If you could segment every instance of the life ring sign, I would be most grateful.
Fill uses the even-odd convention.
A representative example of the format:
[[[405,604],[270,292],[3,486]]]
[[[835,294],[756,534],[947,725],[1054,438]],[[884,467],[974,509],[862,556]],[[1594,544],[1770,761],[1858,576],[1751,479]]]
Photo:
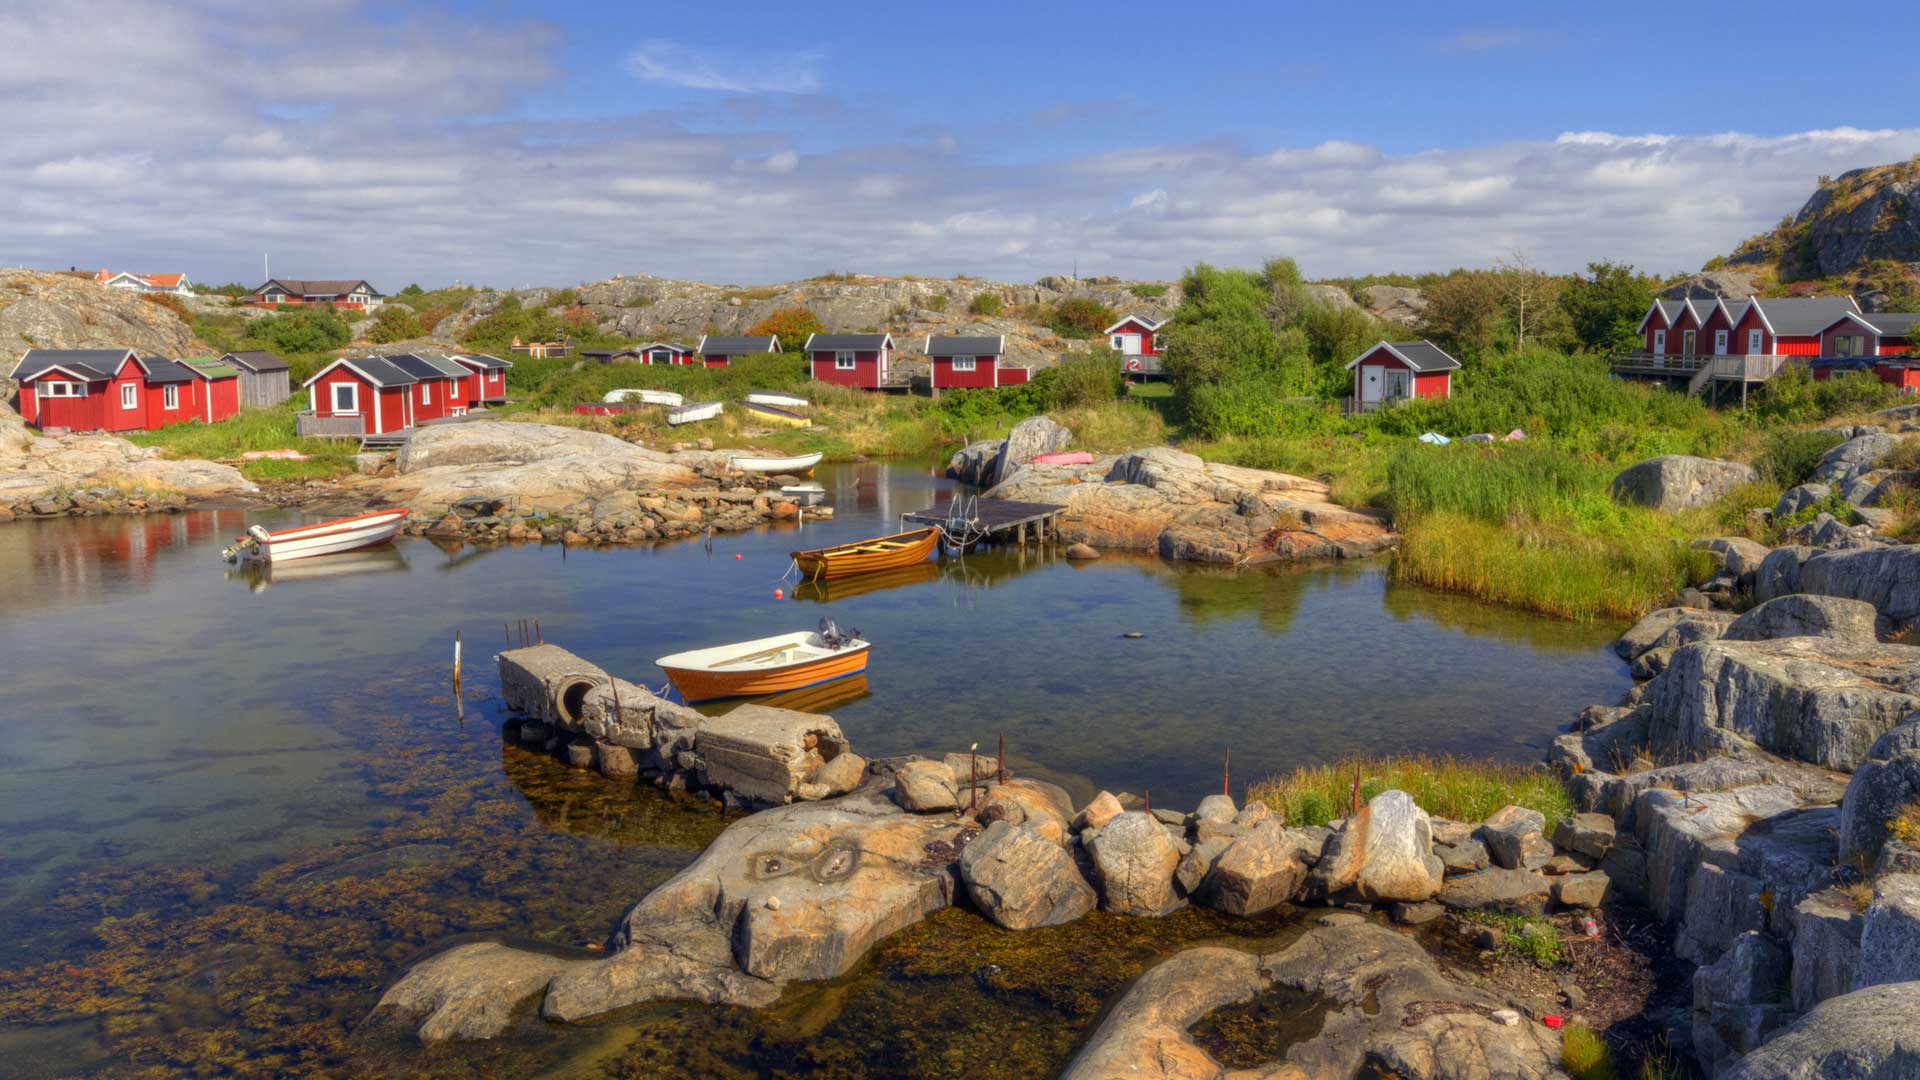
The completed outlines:
[[[1142,360],[1138,357],[1132,357],[1127,359],[1127,370],[1134,372],[1138,372],[1142,370]]]

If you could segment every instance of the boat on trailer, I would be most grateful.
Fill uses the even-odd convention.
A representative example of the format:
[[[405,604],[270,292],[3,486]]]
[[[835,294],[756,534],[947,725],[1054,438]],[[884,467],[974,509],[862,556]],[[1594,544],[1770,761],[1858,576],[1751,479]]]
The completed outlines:
[[[747,393],[744,401],[749,404],[773,406],[790,409],[807,408],[810,404],[809,399],[801,395],[792,393],[754,390]]]
[[[683,405],[685,400],[681,394],[669,391],[639,388],[614,389],[603,396],[603,402],[608,404],[635,403],[676,407]]]
[[[824,457],[821,451],[806,454],[781,456],[753,455],[736,455],[729,460],[729,464],[734,470],[747,473],[804,475],[810,472]]]
[[[668,423],[675,426],[704,421],[718,417],[724,410],[724,403],[719,401],[710,401],[683,405],[672,409],[668,415]]]
[[[749,401],[741,405],[742,410],[757,419],[794,427],[811,427],[811,421],[809,417],[790,409],[768,404],[756,403]]]
[[[222,552],[228,562],[284,563],[289,561],[358,550],[389,542],[403,525],[409,513],[407,508],[397,508],[309,525],[273,531],[255,525]]]
[[[939,527],[928,526],[916,530],[829,547],[792,552],[791,556],[807,581],[828,580],[908,566],[924,561],[938,546],[940,537]]]
[[[672,654],[656,661],[686,702],[691,703],[734,697],[784,693],[864,674],[871,644],[853,635],[841,635],[830,620],[823,620],[821,630],[793,632],[776,636]]]

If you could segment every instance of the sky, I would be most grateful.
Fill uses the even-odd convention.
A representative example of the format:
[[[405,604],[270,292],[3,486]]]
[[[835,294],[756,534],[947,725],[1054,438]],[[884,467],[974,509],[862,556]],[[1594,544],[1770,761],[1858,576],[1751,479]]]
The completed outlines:
[[[92,1],[82,19],[56,5],[0,0],[0,264],[188,273],[197,282],[259,284],[265,256],[277,276],[365,278],[388,292],[407,284],[565,285],[634,273],[753,285],[830,272],[966,274],[1017,282],[1055,273],[1168,279],[1198,261],[1242,266],[1289,254],[1313,277],[1486,265],[1517,255],[1549,271],[1572,271],[1603,257],[1662,273],[1691,270],[1797,209],[1821,176],[1920,154],[1920,69],[1895,45],[1884,62],[1857,64],[1835,41],[1913,42],[1920,33],[1920,5],[1872,3],[1575,4],[1081,3],[858,4],[589,2],[304,0],[264,10],[257,0]]]

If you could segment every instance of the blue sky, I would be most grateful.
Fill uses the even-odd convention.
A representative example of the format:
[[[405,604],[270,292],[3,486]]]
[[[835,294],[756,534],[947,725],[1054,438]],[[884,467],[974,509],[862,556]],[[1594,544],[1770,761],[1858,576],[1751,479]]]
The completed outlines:
[[[1486,264],[1516,252],[1554,270],[1609,256],[1659,270],[1689,269],[1798,207],[1816,176],[1920,153],[1920,64],[1835,68],[1836,44],[1866,27],[1876,42],[1920,40],[1920,13],[1903,4],[1693,6],[1502,4],[1211,4],[1187,13],[1167,4],[530,4],[499,0],[422,5],[310,0],[261,25],[240,0],[102,1],[83,26],[51,9],[0,9],[0,38],[21,44],[0,77],[0,184],[22,193],[19,210],[0,223],[0,262],[186,271],[200,281],[253,278],[263,250],[286,275],[557,284],[633,272],[749,283],[838,269],[1029,278],[1063,271],[1168,277],[1197,259],[1231,263],[1290,253],[1317,275]]]

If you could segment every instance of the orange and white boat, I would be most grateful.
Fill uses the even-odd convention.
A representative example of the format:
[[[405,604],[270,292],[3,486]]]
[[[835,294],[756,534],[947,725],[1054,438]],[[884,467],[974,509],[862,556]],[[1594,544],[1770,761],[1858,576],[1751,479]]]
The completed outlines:
[[[790,552],[791,556],[806,581],[830,580],[860,574],[911,566],[924,561],[935,549],[939,541],[939,530],[930,526],[921,529],[824,548]]]
[[[308,525],[273,531],[255,525],[222,552],[228,562],[282,563],[293,560],[357,550],[389,542],[404,524],[409,512],[405,507]]]
[[[669,655],[656,661],[688,704],[730,697],[783,693],[864,674],[871,644],[854,636],[842,637],[831,630],[827,632],[803,631]]]

